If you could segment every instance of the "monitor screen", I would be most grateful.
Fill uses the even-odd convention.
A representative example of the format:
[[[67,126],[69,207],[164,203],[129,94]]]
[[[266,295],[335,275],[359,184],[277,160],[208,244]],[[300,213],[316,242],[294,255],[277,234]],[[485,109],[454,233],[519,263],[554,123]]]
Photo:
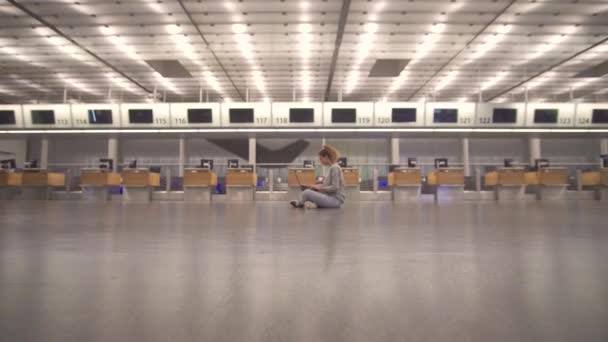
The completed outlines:
[[[291,108],[289,112],[289,119],[290,123],[313,123],[314,121],[314,109],[312,108]]]
[[[196,109],[188,109],[187,114],[188,112],[188,123],[193,123],[197,124],[202,123],[212,123],[212,109],[208,108],[198,108]]]
[[[239,160],[237,159],[229,159],[227,162],[227,167],[230,168],[239,168]]]
[[[447,109],[436,108],[434,111],[433,122],[436,123],[457,123],[458,119],[458,110],[456,109]]]
[[[332,109],[332,123],[356,123],[356,109],[348,108],[336,108]]]
[[[608,109],[594,109],[592,115],[592,123],[595,124],[608,124]]]
[[[557,123],[558,119],[558,110],[556,109],[536,109],[534,113],[534,123],[542,123],[553,124]]]
[[[205,159],[201,159],[201,168],[206,168],[210,170],[212,170],[214,167],[214,162],[213,160]]]
[[[112,110],[90,110],[88,111],[89,123],[92,124],[112,124],[113,122],[112,114]]]
[[[254,123],[254,110],[251,108],[233,108],[229,110],[229,119],[230,123]]]
[[[141,124],[152,124],[153,122],[153,110],[151,109],[130,109],[129,112],[129,121],[130,123]]]
[[[401,123],[416,122],[416,118],[417,112],[416,108],[393,108],[392,111],[392,122],[397,123]]]
[[[493,111],[493,123],[516,123],[517,115],[517,109],[513,108],[494,108]]]
[[[35,124],[55,124],[55,114],[53,110],[33,110],[31,111],[32,123]]]
[[[11,110],[0,110],[0,125],[12,125],[16,123],[15,112]]]
[[[434,160],[435,168],[447,168],[448,166],[448,159],[446,158],[438,158]]]

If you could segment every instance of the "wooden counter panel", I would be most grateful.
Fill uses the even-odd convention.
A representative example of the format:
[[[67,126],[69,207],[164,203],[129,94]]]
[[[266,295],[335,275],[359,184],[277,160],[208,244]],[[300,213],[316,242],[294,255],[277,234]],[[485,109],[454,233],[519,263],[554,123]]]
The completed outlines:
[[[22,178],[22,185],[33,186],[46,186],[47,184],[47,172],[45,171],[41,171],[39,172],[24,172]]]
[[[226,185],[239,185],[256,186],[257,182],[257,175],[250,171],[228,169],[226,175]]]
[[[346,169],[342,169],[344,180],[344,184],[347,186],[359,185],[360,184],[359,180],[360,178],[359,171],[358,169],[350,168],[344,168]]]
[[[392,173],[393,175],[393,181],[394,185],[420,185],[422,182],[422,178],[419,168],[414,170],[406,170],[408,171],[400,170],[396,170]]]
[[[185,170],[184,175],[183,186],[213,186],[217,184],[217,177],[215,173],[209,171],[197,170]]]
[[[439,170],[435,171],[437,176],[437,185],[464,185],[464,170],[460,169],[453,169],[451,170]]]
[[[305,185],[314,185],[316,182],[316,175],[314,169],[288,169],[288,186],[299,186],[300,184]],[[298,181],[299,178],[299,183]]]
[[[540,171],[539,172],[539,183],[542,185],[561,185],[568,184],[568,175],[566,170],[557,170],[545,169]]]

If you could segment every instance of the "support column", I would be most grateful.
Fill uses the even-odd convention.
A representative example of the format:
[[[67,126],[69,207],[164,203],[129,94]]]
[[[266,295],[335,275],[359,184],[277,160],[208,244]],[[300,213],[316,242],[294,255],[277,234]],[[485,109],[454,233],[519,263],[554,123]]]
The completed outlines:
[[[49,146],[49,138],[45,137],[41,139],[40,159],[40,163],[39,167],[42,169],[47,169],[48,167]]]
[[[600,141],[600,153],[603,154],[608,154],[608,138],[601,138]]]
[[[601,155],[605,155],[608,154],[608,138],[601,138],[600,141],[600,153]],[[600,160],[600,167],[603,167],[603,162],[604,161]]]
[[[390,164],[395,165],[399,165],[400,163],[400,139],[397,137],[391,137],[390,140]]]
[[[462,153],[463,161],[464,173],[465,177],[470,177],[470,165],[469,144],[469,137],[464,137],[466,138],[462,138]]]
[[[182,137],[182,138],[179,139],[179,150],[178,171],[178,176],[180,177],[184,177],[184,171],[186,159],[186,139]]]
[[[108,140],[108,155],[107,153],[108,159],[113,159],[113,169],[112,171],[116,172],[118,168],[119,148],[119,143],[118,138],[114,137],[110,137]]]
[[[249,158],[248,163],[254,166],[255,168],[256,162],[256,143],[257,145],[256,137],[252,136],[253,137],[249,137]]]
[[[530,165],[534,165],[535,160],[541,158],[541,139],[538,137],[530,137],[529,140],[529,151]]]

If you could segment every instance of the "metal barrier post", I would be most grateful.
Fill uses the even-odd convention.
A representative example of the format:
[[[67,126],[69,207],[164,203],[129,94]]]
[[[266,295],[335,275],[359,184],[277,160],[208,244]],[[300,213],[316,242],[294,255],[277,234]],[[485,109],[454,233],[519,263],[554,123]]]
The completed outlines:
[[[481,191],[481,169],[478,167],[476,167],[475,170],[475,183],[476,191],[479,192]]]
[[[376,168],[374,168],[372,173],[373,181],[373,192],[376,193],[378,192],[378,169]]]
[[[274,189],[274,178],[273,173],[274,173],[272,168],[270,168],[268,172],[268,173],[269,182],[268,180],[269,185],[269,192],[272,193],[273,193]]]
[[[170,192],[171,190],[171,172],[170,168],[167,168],[166,177],[166,192]]]

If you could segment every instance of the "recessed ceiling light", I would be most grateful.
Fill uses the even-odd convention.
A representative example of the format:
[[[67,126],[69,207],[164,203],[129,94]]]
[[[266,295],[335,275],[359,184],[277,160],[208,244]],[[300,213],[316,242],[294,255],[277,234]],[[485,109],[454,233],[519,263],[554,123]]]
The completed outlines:
[[[310,24],[306,23],[301,23],[303,24],[299,24],[298,29],[300,33],[310,33],[312,29],[312,26]]]
[[[103,34],[108,35],[115,35],[116,33],[116,32],[113,28],[106,26],[103,26],[99,27],[99,29]]]
[[[432,24],[430,31],[434,33],[441,33],[445,30],[446,26],[446,25],[442,23],[438,23],[433,25]]]
[[[378,24],[374,23],[368,23],[364,25],[364,28],[365,32],[369,33],[373,33],[377,32],[378,26]]]
[[[235,41],[240,44],[245,44],[249,43],[250,39],[250,36],[247,34],[236,34],[234,37]]]
[[[237,34],[241,34],[246,32],[247,30],[247,26],[243,24],[233,24],[232,27],[233,32]]]
[[[512,28],[512,26],[510,25],[501,25],[503,26],[499,26],[498,31],[501,34],[505,34],[510,32]]]
[[[176,25],[172,24],[166,26],[166,29],[169,34],[177,34],[181,32],[182,31],[180,27]]]
[[[311,42],[313,39],[312,35],[308,34],[299,34],[297,37],[299,43],[303,44],[307,44]]]
[[[309,7],[309,3],[306,1],[301,1],[300,3],[300,7],[303,9],[307,9]]]

